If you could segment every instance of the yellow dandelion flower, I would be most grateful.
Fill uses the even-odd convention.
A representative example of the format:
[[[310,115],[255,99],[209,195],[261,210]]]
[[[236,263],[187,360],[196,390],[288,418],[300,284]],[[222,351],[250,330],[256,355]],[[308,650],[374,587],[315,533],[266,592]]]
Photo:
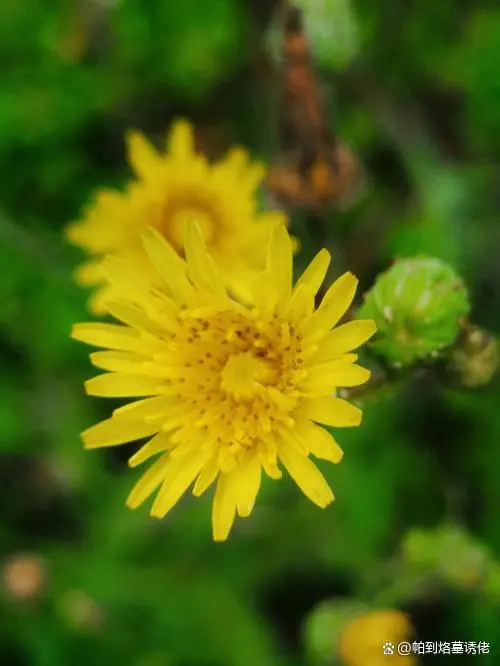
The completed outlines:
[[[86,448],[113,446],[143,438],[152,438],[128,461],[132,468],[159,453],[158,457],[131,492],[126,504],[135,509],[158,489],[150,515],[163,518],[194,481],[193,495],[199,496],[216,481],[213,509],[213,539],[226,540],[236,515],[247,517],[251,512],[260,486],[262,469],[272,479],[281,478],[281,463],[307,497],[322,508],[335,499],[324,477],[310,459],[310,455],[336,463],[340,461],[343,452],[329,432],[320,426],[345,427],[360,425],[361,410],[335,395],[337,388],[360,385],[368,380],[369,372],[355,363],[357,356],[350,352],[375,333],[373,320],[352,321],[333,329],[353,300],[358,280],[347,272],[332,285],[317,310],[313,301],[329,266],[330,254],[322,249],[292,289],[292,243],[283,225],[276,228],[270,237],[266,268],[252,284],[252,305],[244,305],[230,297],[196,223],[186,227],[185,261],[154,229],[144,235],[144,247],[158,275],[154,286],[125,262],[109,258],[102,269],[120,298],[108,305],[110,313],[123,324],[95,323],[75,325],[72,335],[78,340],[108,350],[91,354],[92,364],[108,372],[86,382],[87,393],[93,396],[143,398],[114,411],[112,417],[82,433]]]
[[[112,295],[100,269],[103,256],[110,254],[121,256],[139,271],[152,274],[152,268],[141,242],[141,235],[149,226],[157,229],[182,256],[183,250],[183,231],[187,220],[195,219],[200,227],[209,251],[216,261],[226,282],[236,289],[247,280],[249,272],[262,269],[261,248],[266,245],[271,228],[286,222],[284,214],[278,211],[258,212],[255,192],[264,176],[262,164],[249,162],[248,154],[241,148],[232,149],[225,158],[213,164],[209,163],[205,157],[195,152],[192,126],[181,119],[174,124],[167,141],[167,152],[161,155],[139,132],[130,132],[127,137],[129,160],[136,176],[123,193],[116,191],[101,191],[81,221],[72,224],[65,230],[69,240],[82,248],[92,257],[77,270],[76,279],[83,286],[98,287],[89,305],[95,313],[105,313],[104,302]]]
[[[415,666],[417,662],[414,656],[408,654],[399,655],[397,649],[398,644],[406,642],[411,638],[413,630],[409,617],[400,611],[390,609],[372,611],[358,615],[347,624],[340,636],[338,654],[344,666],[382,666],[388,664]]]

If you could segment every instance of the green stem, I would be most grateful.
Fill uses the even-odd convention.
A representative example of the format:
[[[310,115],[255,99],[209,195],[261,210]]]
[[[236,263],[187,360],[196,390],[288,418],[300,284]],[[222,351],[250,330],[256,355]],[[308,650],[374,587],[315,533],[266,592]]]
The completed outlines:
[[[428,574],[417,572],[407,573],[381,589],[373,596],[372,601],[376,606],[396,607],[421,597],[426,597],[431,593],[437,591],[438,587],[437,581]]]

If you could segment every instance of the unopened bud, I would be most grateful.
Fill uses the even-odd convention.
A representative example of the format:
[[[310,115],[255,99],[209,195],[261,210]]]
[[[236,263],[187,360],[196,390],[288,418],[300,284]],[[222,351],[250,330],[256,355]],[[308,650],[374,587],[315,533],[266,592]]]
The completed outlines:
[[[467,291],[462,281],[448,264],[436,258],[417,257],[419,258],[397,260],[386,272],[379,276],[375,284],[366,295],[364,305],[360,308],[359,317],[375,319],[379,333],[370,345],[394,367],[409,366],[418,361],[431,359],[438,356],[439,352],[453,343],[462,329],[470,309]]]
[[[403,556],[408,564],[425,570],[435,575],[444,583],[456,589],[471,590],[482,588],[493,563],[492,555],[486,546],[476,540],[465,530],[459,526],[446,524],[434,530],[411,530],[403,541]]]
[[[414,528],[406,534],[402,541],[401,547],[403,558],[410,566],[425,569],[433,567],[435,563],[436,557],[433,545],[433,536],[427,531],[422,529]]]

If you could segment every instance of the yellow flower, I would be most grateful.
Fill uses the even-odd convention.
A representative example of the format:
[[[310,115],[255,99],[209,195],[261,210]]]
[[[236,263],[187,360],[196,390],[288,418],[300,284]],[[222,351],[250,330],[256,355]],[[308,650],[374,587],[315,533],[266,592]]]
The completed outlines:
[[[92,258],[78,269],[76,279],[81,285],[98,287],[90,303],[91,309],[97,313],[105,313],[104,301],[112,294],[103,278],[100,268],[104,255],[113,254],[126,258],[130,266],[151,274],[153,269],[141,244],[141,234],[151,226],[157,229],[182,256],[183,231],[187,221],[195,219],[202,230],[206,244],[220,269],[226,282],[235,289],[247,279],[249,272],[262,269],[261,256],[272,227],[286,222],[285,214],[277,211],[257,212],[256,190],[264,175],[263,166],[257,163],[249,163],[247,154],[243,149],[235,148],[223,159],[211,165],[205,157],[195,152],[192,127],[182,120],[175,123],[168,139],[167,152],[161,155],[139,132],[130,132],[127,138],[129,159],[136,176],[123,193],[116,191],[100,191],[84,219],[69,226],[66,232],[69,240],[83,248]]]
[[[414,666],[418,663],[413,655],[399,655],[397,651],[398,644],[409,641],[412,634],[412,626],[407,615],[397,610],[377,610],[358,615],[347,624],[340,637],[338,652],[340,658],[345,666],[382,666],[386,664],[394,664],[394,666]],[[394,650],[384,655],[384,644],[388,644],[388,650]]]
[[[104,264],[105,275],[121,298],[108,306],[111,314],[125,325],[94,323],[75,325],[73,338],[109,350],[90,355],[94,365],[109,372],[86,382],[87,393],[94,396],[146,398],[115,410],[111,418],[82,433],[86,448],[117,445],[138,439],[152,437],[128,462],[133,467],[160,454],[132,491],[126,504],[135,509],[159,487],[150,515],[163,518],[194,481],[193,495],[198,496],[217,480],[213,509],[214,540],[226,540],[236,514],[246,518],[251,512],[260,486],[262,469],[272,479],[281,478],[280,462],[304,493],[321,508],[335,499],[325,479],[309,458],[310,454],[337,464],[343,453],[331,434],[320,426],[345,427],[360,425],[361,410],[335,395],[336,388],[360,385],[368,380],[369,372],[355,363],[357,355],[350,353],[376,331],[372,320],[350,322],[331,330],[344,315],[354,296],[358,280],[347,272],[332,285],[316,311],[313,300],[325,276],[331,256],[322,249],[292,289],[292,243],[284,226],[278,226],[270,237],[266,268],[251,285],[253,305],[244,305],[229,296],[196,224],[186,227],[186,261],[156,231],[150,230],[144,235],[144,247],[157,273],[156,288],[128,264],[112,258]]]

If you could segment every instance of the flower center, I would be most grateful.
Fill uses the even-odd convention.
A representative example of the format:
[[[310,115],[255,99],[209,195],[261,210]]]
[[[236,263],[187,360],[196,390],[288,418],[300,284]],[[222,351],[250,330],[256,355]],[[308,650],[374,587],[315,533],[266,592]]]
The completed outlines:
[[[176,398],[178,406],[191,426],[181,436],[192,437],[192,432],[205,433],[206,439],[221,447],[221,464],[227,469],[249,450],[268,442],[270,433],[293,425],[293,413],[300,395],[296,385],[303,377],[303,355],[309,351],[302,348],[302,339],[289,323],[273,318],[263,321],[237,313],[225,311],[203,319],[186,314],[178,319],[178,327],[169,343],[169,353],[160,357],[164,365],[163,372],[169,379],[169,392]]]
[[[266,370],[265,364],[250,353],[241,353],[230,357],[222,371],[221,376],[221,388],[228,393],[236,397],[249,397],[254,393],[259,381],[265,380]]]
[[[209,245],[214,235],[214,230],[211,216],[205,211],[201,209],[186,207],[173,212],[168,219],[168,235],[169,239],[179,253],[183,254],[186,225],[196,222],[200,228],[206,243]]]

